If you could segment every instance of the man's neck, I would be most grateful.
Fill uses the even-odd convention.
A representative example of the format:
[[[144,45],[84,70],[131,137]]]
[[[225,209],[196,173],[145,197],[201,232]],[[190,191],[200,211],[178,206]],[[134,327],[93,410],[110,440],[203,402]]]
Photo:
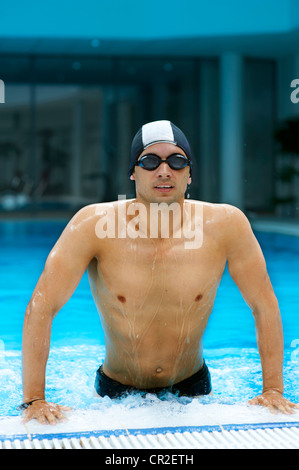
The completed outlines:
[[[145,236],[151,238],[172,238],[180,232],[182,232],[184,216],[184,198],[179,202],[172,202],[170,203],[162,201],[158,202],[144,202],[139,197],[133,203],[133,210],[130,208],[129,220],[138,215],[138,230]]]

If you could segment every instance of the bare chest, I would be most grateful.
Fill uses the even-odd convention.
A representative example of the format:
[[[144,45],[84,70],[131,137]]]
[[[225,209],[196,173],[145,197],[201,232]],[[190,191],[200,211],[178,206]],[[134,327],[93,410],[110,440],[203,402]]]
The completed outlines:
[[[221,249],[214,240],[205,240],[202,246],[197,250],[188,249],[178,240],[169,239],[163,240],[146,240],[139,239],[131,241],[121,240],[108,241],[106,248],[99,257],[97,264],[90,272],[93,285],[97,292],[97,297],[118,305],[131,304],[132,308],[143,303],[145,298],[148,305],[160,302],[161,307],[176,308],[178,304],[187,306],[191,302],[199,302],[216,291],[225,266],[225,258]]]

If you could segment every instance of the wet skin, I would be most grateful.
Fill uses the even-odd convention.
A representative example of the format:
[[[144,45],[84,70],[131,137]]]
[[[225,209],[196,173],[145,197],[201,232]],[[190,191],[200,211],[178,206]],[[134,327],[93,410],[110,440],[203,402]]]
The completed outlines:
[[[278,304],[266,268],[265,260],[247,219],[239,209],[229,205],[203,203],[184,199],[186,188],[190,180],[188,167],[178,171],[172,170],[164,162],[153,172],[136,167],[132,177],[136,184],[136,200],[90,205],[80,210],[69,223],[50,253],[43,272],[34,291],[25,315],[23,340],[23,379],[24,401],[45,397],[45,370],[50,346],[51,326],[54,317],[71,296],[87,268],[93,296],[100,315],[105,336],[106,356],[103,371],[110,377],[122,383],[141,388],[165,386],[178,382],[194,374],[202,365],[202,337],[212,310],[218,286],[227,262],[229,271],[254,315],[256,325],[258,345],[263,369],[263,394],[252,402],[288,413],[296,406],[284,399],[282,374],[283,344],[282,326]],[[161,226],[155,238],[150,236],[150,204],[165,202],[166,206],[175,203],[179,209],[169,223],[169,237],[161,237]],[[118,236],[101,238],[99,228],[104,217],[107,224],[112,216],[118,228],[119,220],[127,229],[135,216],[134,204],[141,204],[145,211],[139,211],[139,221],[136,227],[142,236],[133,239],[130,230],[124,238]],[[61,410],[41,400],[34,403],[25,413],[25,421],[34,418],[52,423],[61,418]],[[186,249],[186,235],[180,231],[184,213],[189,213],[192,222],[203,234],[202,243],[197,248]],[[163,160],[178,149],[170,144],[151,145],[151,152],[158,154]]]
[[[101,242],[101,250],[88,266],[88,271],[92,292],[101,317],[106,340],[106,357],[103,370],[110,377],[123,383],[143,388],[164,386],[181,381],[199,370],[203,363],[201,339],[212,309],[218,285],[226,263],[224,248],[219,247],[210,227],[206,228],[203,247],[196,250],[186,249],[184,245],[185,238],[149,239],[137,238],[133,240],[128,237],[122,240],[106,239]]]

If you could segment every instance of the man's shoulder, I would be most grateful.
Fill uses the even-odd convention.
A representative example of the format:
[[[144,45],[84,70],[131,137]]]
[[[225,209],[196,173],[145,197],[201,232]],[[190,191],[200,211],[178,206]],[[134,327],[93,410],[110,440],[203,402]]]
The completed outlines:
[[[91,218],[96,215],[97,207],[99,204],[94,203],[96,204],[93,204],[87,205],[81,208],[74,214],[69,223],[75,225],[86,222],[87,221]]]
[[[207,208],[213,216],[218,216],[220,219],[230,223],[233,221],[237,222],[240,221],[247,219],[243,211],[236,206],[230,204],[224,203],[211,203],[213,204],[208,204]]]
[[[95,227],[98,221],[104,217],[109,218],[114,217],[122,205],[125,207],[129,200],[118,200],[107,202],[103,202],[90,204],[83,207],[78,210],[71,219],[68,224],[69,229],[78,229],[87,230]]]
[[[203,212],[203,216],[206,221],[211,221],[225,223],[237,222],[241,222],[247,220],[247,218],[243,212],[237,207],[230,204],[222,203],[214,203],[202,201],[194,200],[189,200],[190,204],[195,207],[201,207]]]
[[[90,229],[94,227],[99,218],[100,214],[108,208],[108,203],[94,203],[85,206],[79,209],[73,216],[68,223],[67,228],[71,231],[85,231]]]
[[[217,232],[223,243],[227,245],[227,247],[236,247],[242,241],[252,239],[253,233],[250,221],[242,210],[235,206],[228,204],[214,204],[209,207],[209,211],[206,220],[215,228],[214,232]]]
[[[71,220],[73,223],[90,222],[97,221],[99,216],[103,214],[103,212],[112,208],[116,208],[118,205],[119,201],[110,201],[112,202],[107,202],[95,203],[87,205],[79,209],[76,213]]]
[[[207,234],[209,233],[218,238],[219,243],[230,244],[234,245],[239,238],[241,237],[245,238],[252,237],[252,230],[250,222],[244,212],[236,206],[230,204],[220,203],[211,203],[207,202],[191,201],[192,204],[197,205],[201,205],[202,211],[203,228]]]

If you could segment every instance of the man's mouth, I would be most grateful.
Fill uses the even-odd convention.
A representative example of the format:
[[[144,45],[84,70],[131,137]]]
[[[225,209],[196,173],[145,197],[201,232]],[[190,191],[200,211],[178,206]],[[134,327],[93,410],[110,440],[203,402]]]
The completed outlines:
[[[156,185],[155,188],[156,189],[161,192],[165,193],[166,192],[170,192],[173,188],[173,186],[172,185],[164,184],[158,184],[160,185]]]

